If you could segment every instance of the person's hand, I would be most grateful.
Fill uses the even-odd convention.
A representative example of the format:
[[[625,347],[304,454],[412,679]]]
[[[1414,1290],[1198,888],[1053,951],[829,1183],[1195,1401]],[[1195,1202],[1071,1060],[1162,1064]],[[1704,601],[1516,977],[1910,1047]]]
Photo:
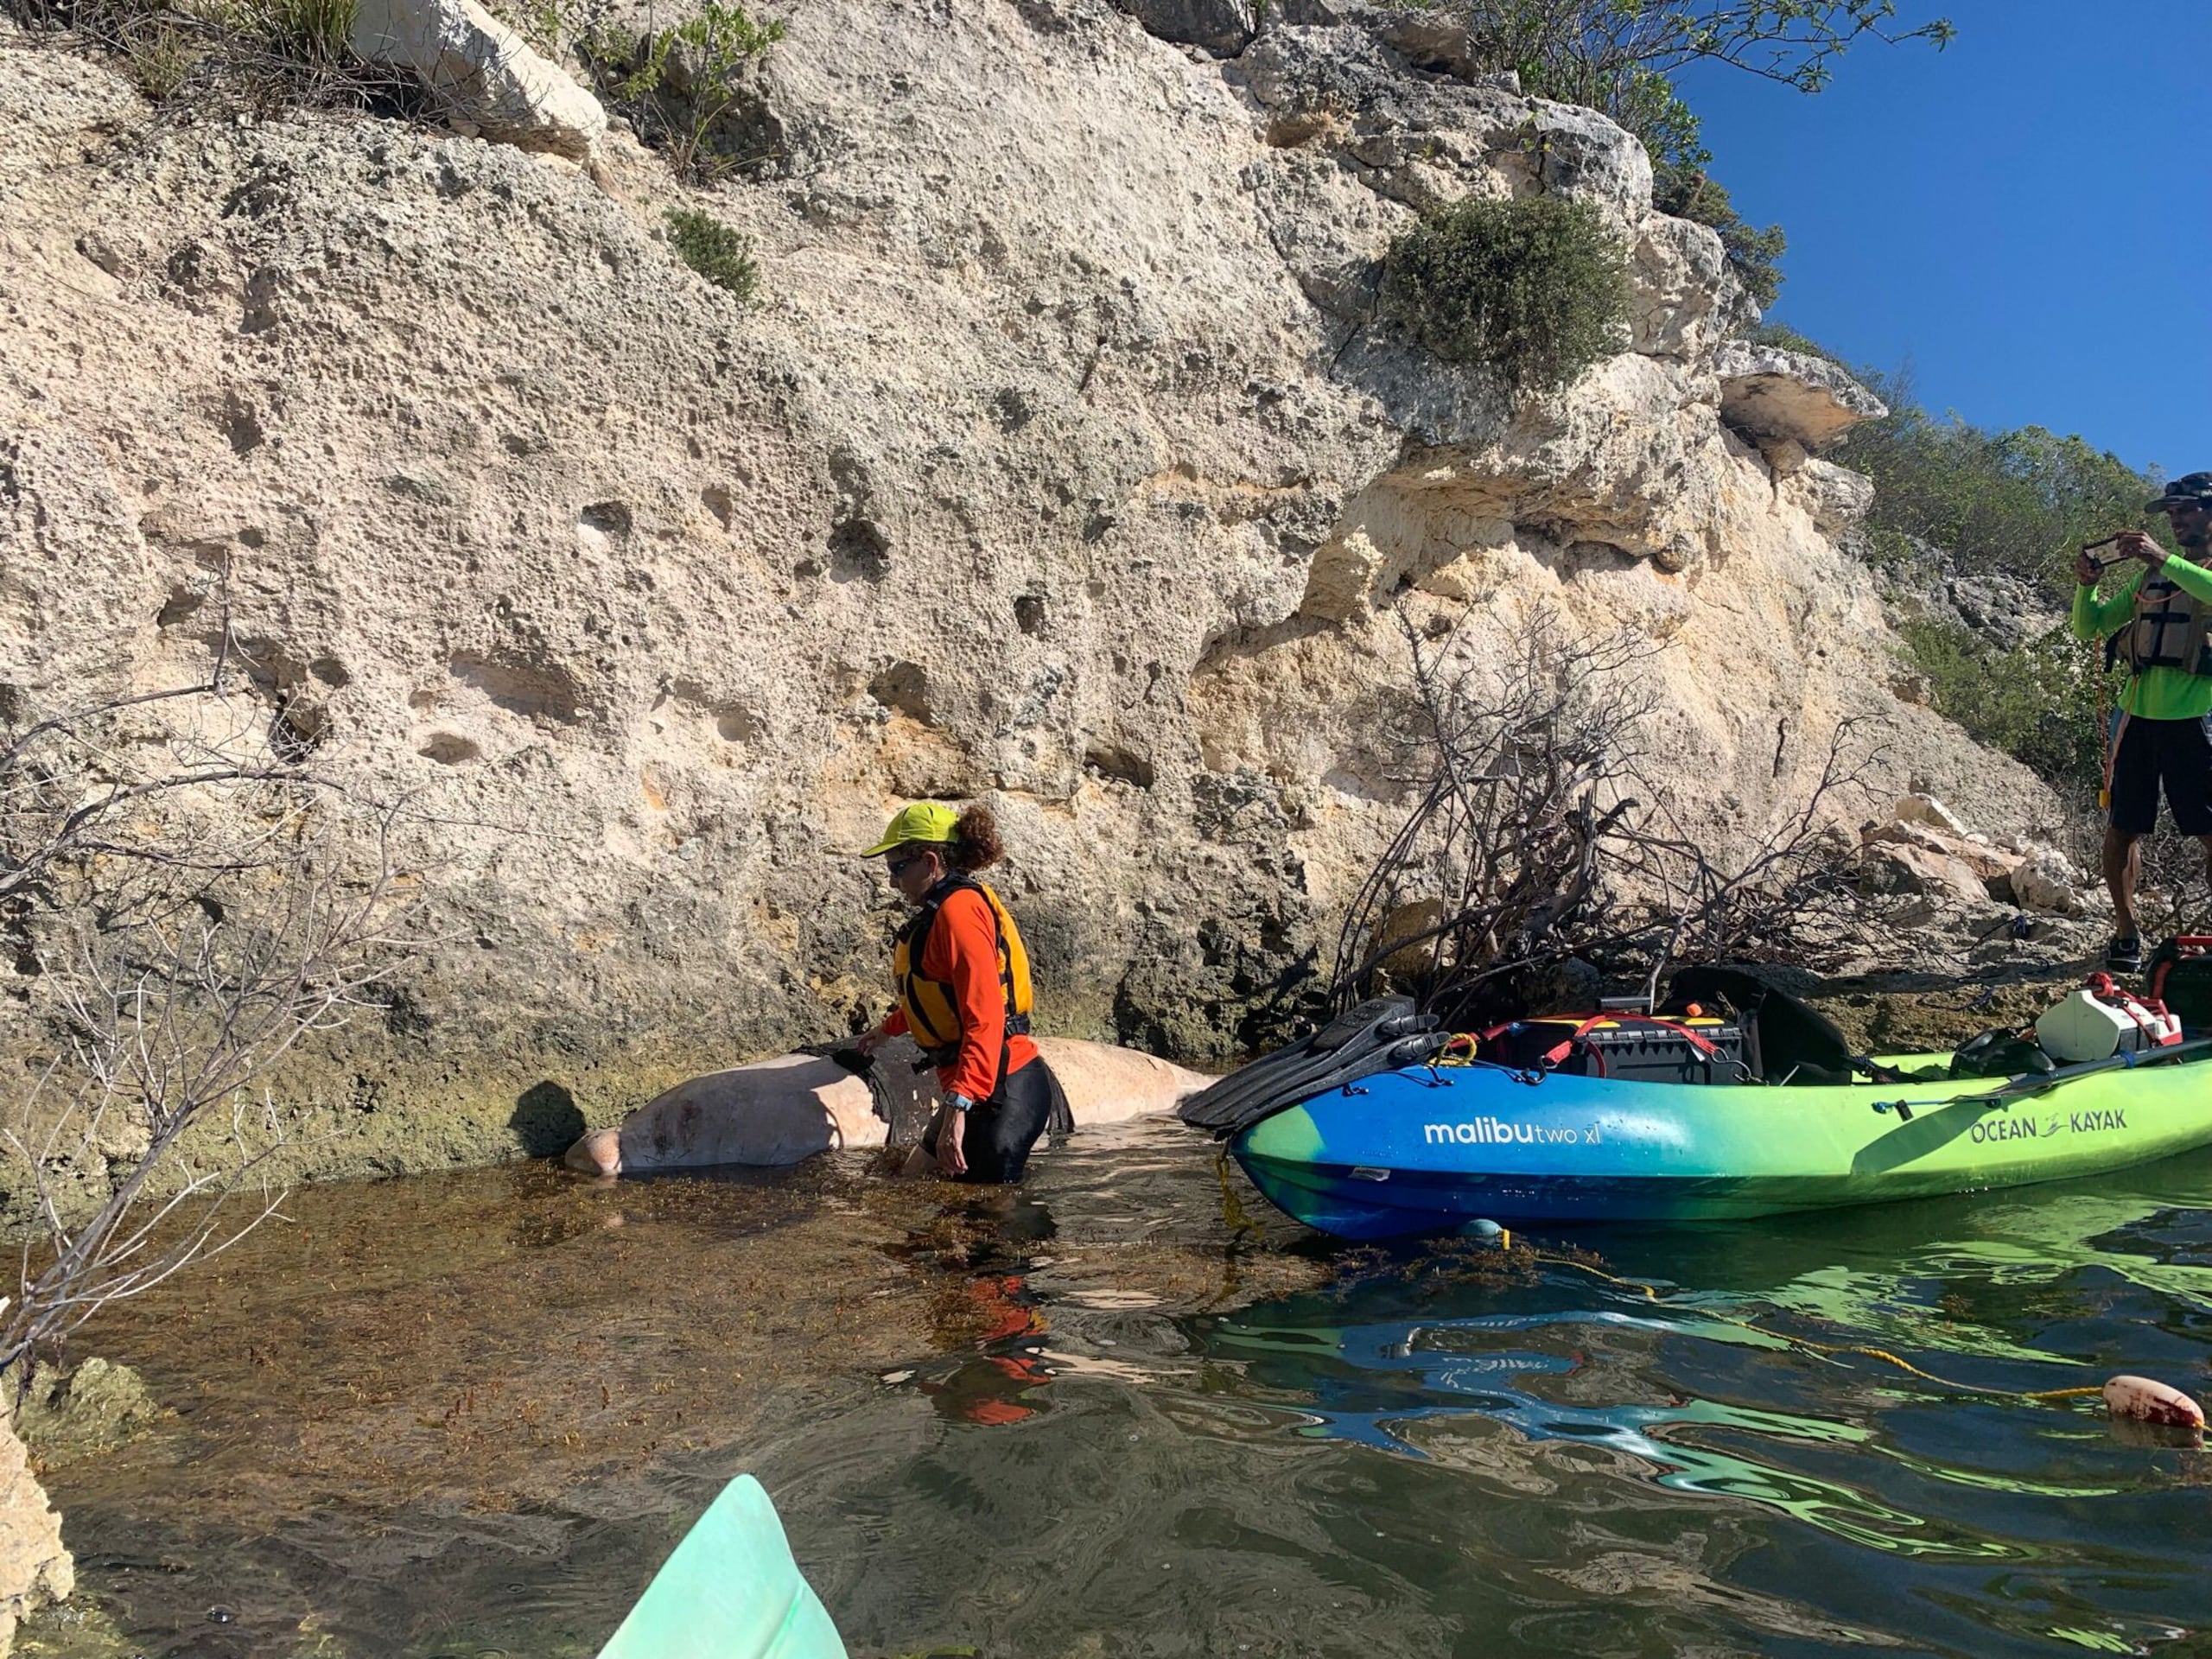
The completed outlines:
[[[2170,556],[2148,533],[2134,531],[2122,531],[2116,539],[2120,556],[2139,560],[2151,569],[2156,570]]]
[[[887,1033],[880,1026],[856,1038],[850,1046],[864,1057],[873,1057],[880,1047],[889,1039]]]
[[[963,1104],[948,1103],[938,1133],[938,1155],[940,1172],[947,1179],[955,1179],[967,1172],[968,1163],[964,1154],[963,1136],[969,1114]]]
[[[2086,550],[2078,554],[2074,568],[2078,586],[2094,587],[2101,574],[2101,568],[2092,555]]]

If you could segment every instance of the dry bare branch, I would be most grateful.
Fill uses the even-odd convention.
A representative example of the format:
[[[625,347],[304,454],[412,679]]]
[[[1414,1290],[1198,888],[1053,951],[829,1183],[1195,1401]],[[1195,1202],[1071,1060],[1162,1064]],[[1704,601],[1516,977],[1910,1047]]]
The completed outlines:
[[[414,944],[406,919],[419,879],[397,852],[407,806],[364,802],[277,750],[267,705],[231,677],[238,653],[225,631],[207,681],[70,709],[0,734],[0,944],[14,956],[22,1083],[0,1094],[0,1150],[23,1166],[35,1212],[19,1252],[17,1282],[0,1317],[0,1374],[39,1346],[61,1340],[105,1303],[143,1292],[275,1212],[281,1198],[263,1179],[283,1136],[264,1083],[305,1041],[378,1006],[375,995]]]
[[[1656,704],[1632,671],[1661,647],[1626,631],[1594,642],[1575,641],[1555,613],[1538,611],[1501,660],[1487,653],[1466,620],[1434,646],[1412,634],[1417,713],[1403,741],[1416,804],[1347,911],[1336,950],[1331,996],[1339,1009],[1389,986],[1415,991],[1425,1008],[1462,1027],[1480,1022],[1574,957],[1641,981],[1650,995],[1669,963],[1682,957],[1806,960],[1825,941],[1833,948],[1860,901],[1844,869],[1848,849],[1833,828],[1840,809],[1864,785],[1876,756],[1849,721],[1838,728],[1805,795],[1747,850],[1724,862],[1682,821],[1675,802],[1645,773],[1643,734]]]

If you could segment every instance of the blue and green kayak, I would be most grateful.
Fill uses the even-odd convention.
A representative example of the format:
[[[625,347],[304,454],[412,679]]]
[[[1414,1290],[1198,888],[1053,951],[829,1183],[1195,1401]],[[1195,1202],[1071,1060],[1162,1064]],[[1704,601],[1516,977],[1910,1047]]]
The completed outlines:
[[[1335,1236],[1361,1240],[1450,1231],[1476,1222],[1703,1222],[2012,1186],[2117,1171],[2212,1142],[2212,1046],[2195,1041],[2142,1065],[2111,1060],[2030,1077],[1800,1085],[1656,1083],[1477,1065],[1404,1065],[1314,1094],[1234,1134],[1230,1149],[1262,1192],[1295,1219]],[[1892,1057],[1885,1064],[1901,1071],[1941,1071],[1948,1055]]]

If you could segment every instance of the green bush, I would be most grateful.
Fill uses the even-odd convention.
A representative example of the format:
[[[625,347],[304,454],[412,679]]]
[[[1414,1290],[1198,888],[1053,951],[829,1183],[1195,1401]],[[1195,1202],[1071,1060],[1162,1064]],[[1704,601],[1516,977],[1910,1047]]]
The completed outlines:
[[[782,20],[755,21],[737,0],[708,0],[702,10],[676,28],[632,37],[614,24],[594,27],[577,40],[577,52],[594,76],[600,91],[636,128],[642,138],[665,148],[677,173],[688,177],[711,178],[765,156],[725,154],[717,142],[717,130],[747,103],[747,73],[750,65],[785,36]]]
[[[351,47],[358,0],[0,0],[0,15],[11,15],[58,44],[93,47],[111,54],[143,93],[156,103],[181,96],[200,105],[270,111],[293,107],[366,109],[405,117],[426,107],[421,83],[405,72],[357,58]]]
[[[671,245],[687,265],[708,281],[732,294],[742,303],[749,302],[756,295],[759,276],[757,264],[750,256],[751,241],[709,215],[692,209],[671,209],[665,214]]]
[[[1950,416],[1937,420],[1917,404],[1908,377],[1860,372],[1860,376],[1891,408],[1888,417],[1853,429],[1840,460],[1874,480],[1878,494],[1867,523],[1870,531],[1914,537],[1948,551],[1956,569],[1968,574],[2002,572],[2035,580],[2056,601],[2071,599],[2071,564],[2081,544],[2128,527],[2164,531],[2145,519],[2142,505],[2158,492],[2149,478],[2076,435],[2062,437],[2039,426],[1993,431]]]
[[[2000,651],[1971,632],[1923,616],[1905,618],[1900,627],[1909,663],[1929,683],[1931,705],[1979,741],[2013,756],[2054,785],[2094,791],[2101,783],[2100,709],[2101,647],[2076,640],[2063,625],[2009,652]]]
[[[262,0],[246,10],[257,22],[267,41],[286,57],[318,69],[331,69],[352,60],[351,39],[356,18],[356,0]]]
[[[1534,196],[1505,200],[1464,200],[1433,213],[1393,243],[1387,257],[1381,296],[1384,311],[1446,361],[1491,366],[1517,391],[1557,388],[1570,383],[1599,359],[1624,349],[1629,300],[1624,256],[1617,238],[1595,209],[1585,202],[1554,196]]]
[[[2012,577],[2035,585],[2055,610],[2069,607],[2074,589],[2072,563],[2080,545],[2127,527],[2151,529],[2171,544],[2162,524],[2150,524],[2141,508],[2158,491],[2152,479],[2076,436],[2061,437],[2038,426],[1998,431],[1929,414],[1918,402],[1909,375],[1853,370],[1891,406],[1887,417],[1853,428],[1838,459],[1872,479],[1877,490],[1859,549],[1869,564],[1892,572],[1908,590],[1925,575],[1942,574],[1928,550],[1937,549],[1957,575]],[[2075,640],[2063,625],[2008,652],[1954,624],[1917,613],[1899,623],[1906,660],[1929,681],[1934,707],[1982,741],[2013,755],[2055,785],[2094,790],[2102,774],[2099,718],[2101,647]],[[1837,355],[1785,326],[1768,324],[1752,331],[1754,340],[1840,363]]]
[[[1936,417],[1920,404],[1910,375],[1855,367],[1850,370],[1890,407],[1887,417],[1853,428],[1837,459],[1872,480],[1877,493],[1866,523],[1870,554],[1878,564],[1904,562],[1914,540],[1943,550],[1961,575],[2005,574],[2036,582],[2056,604],[2071,601],[2073,562],[2080,545],[2126,528],[2145,529],[2165,539],[2164,524],[2145,516],[2143,505],[2158,492],[2153,478],[2075,435],[2062,437],[2039,426],[2002,430],[1975,427],[1954,415]],[[1751,334],[1752,340],[1842,364],[1842,358],[1784,325],[1764,324]]]

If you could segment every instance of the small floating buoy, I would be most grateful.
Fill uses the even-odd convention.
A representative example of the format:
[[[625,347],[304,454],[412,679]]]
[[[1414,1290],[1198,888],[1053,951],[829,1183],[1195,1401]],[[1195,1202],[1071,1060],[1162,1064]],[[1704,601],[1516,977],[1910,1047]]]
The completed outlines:
[[[2195,1399],[2169,1384],[2140,1376],[2123,1375],[2107,1381],[2101,1393],[2111,1416],[2180,1427],[2201,1429],[2204,1422],[2204,1411]]]
[[[1464,1236],[1490,1243],[1501,1249],[1510,1249],[1512,1246],[1510,1231],[1492,1220],[1478,1219],[1465,1224],[1461,1230]]]

